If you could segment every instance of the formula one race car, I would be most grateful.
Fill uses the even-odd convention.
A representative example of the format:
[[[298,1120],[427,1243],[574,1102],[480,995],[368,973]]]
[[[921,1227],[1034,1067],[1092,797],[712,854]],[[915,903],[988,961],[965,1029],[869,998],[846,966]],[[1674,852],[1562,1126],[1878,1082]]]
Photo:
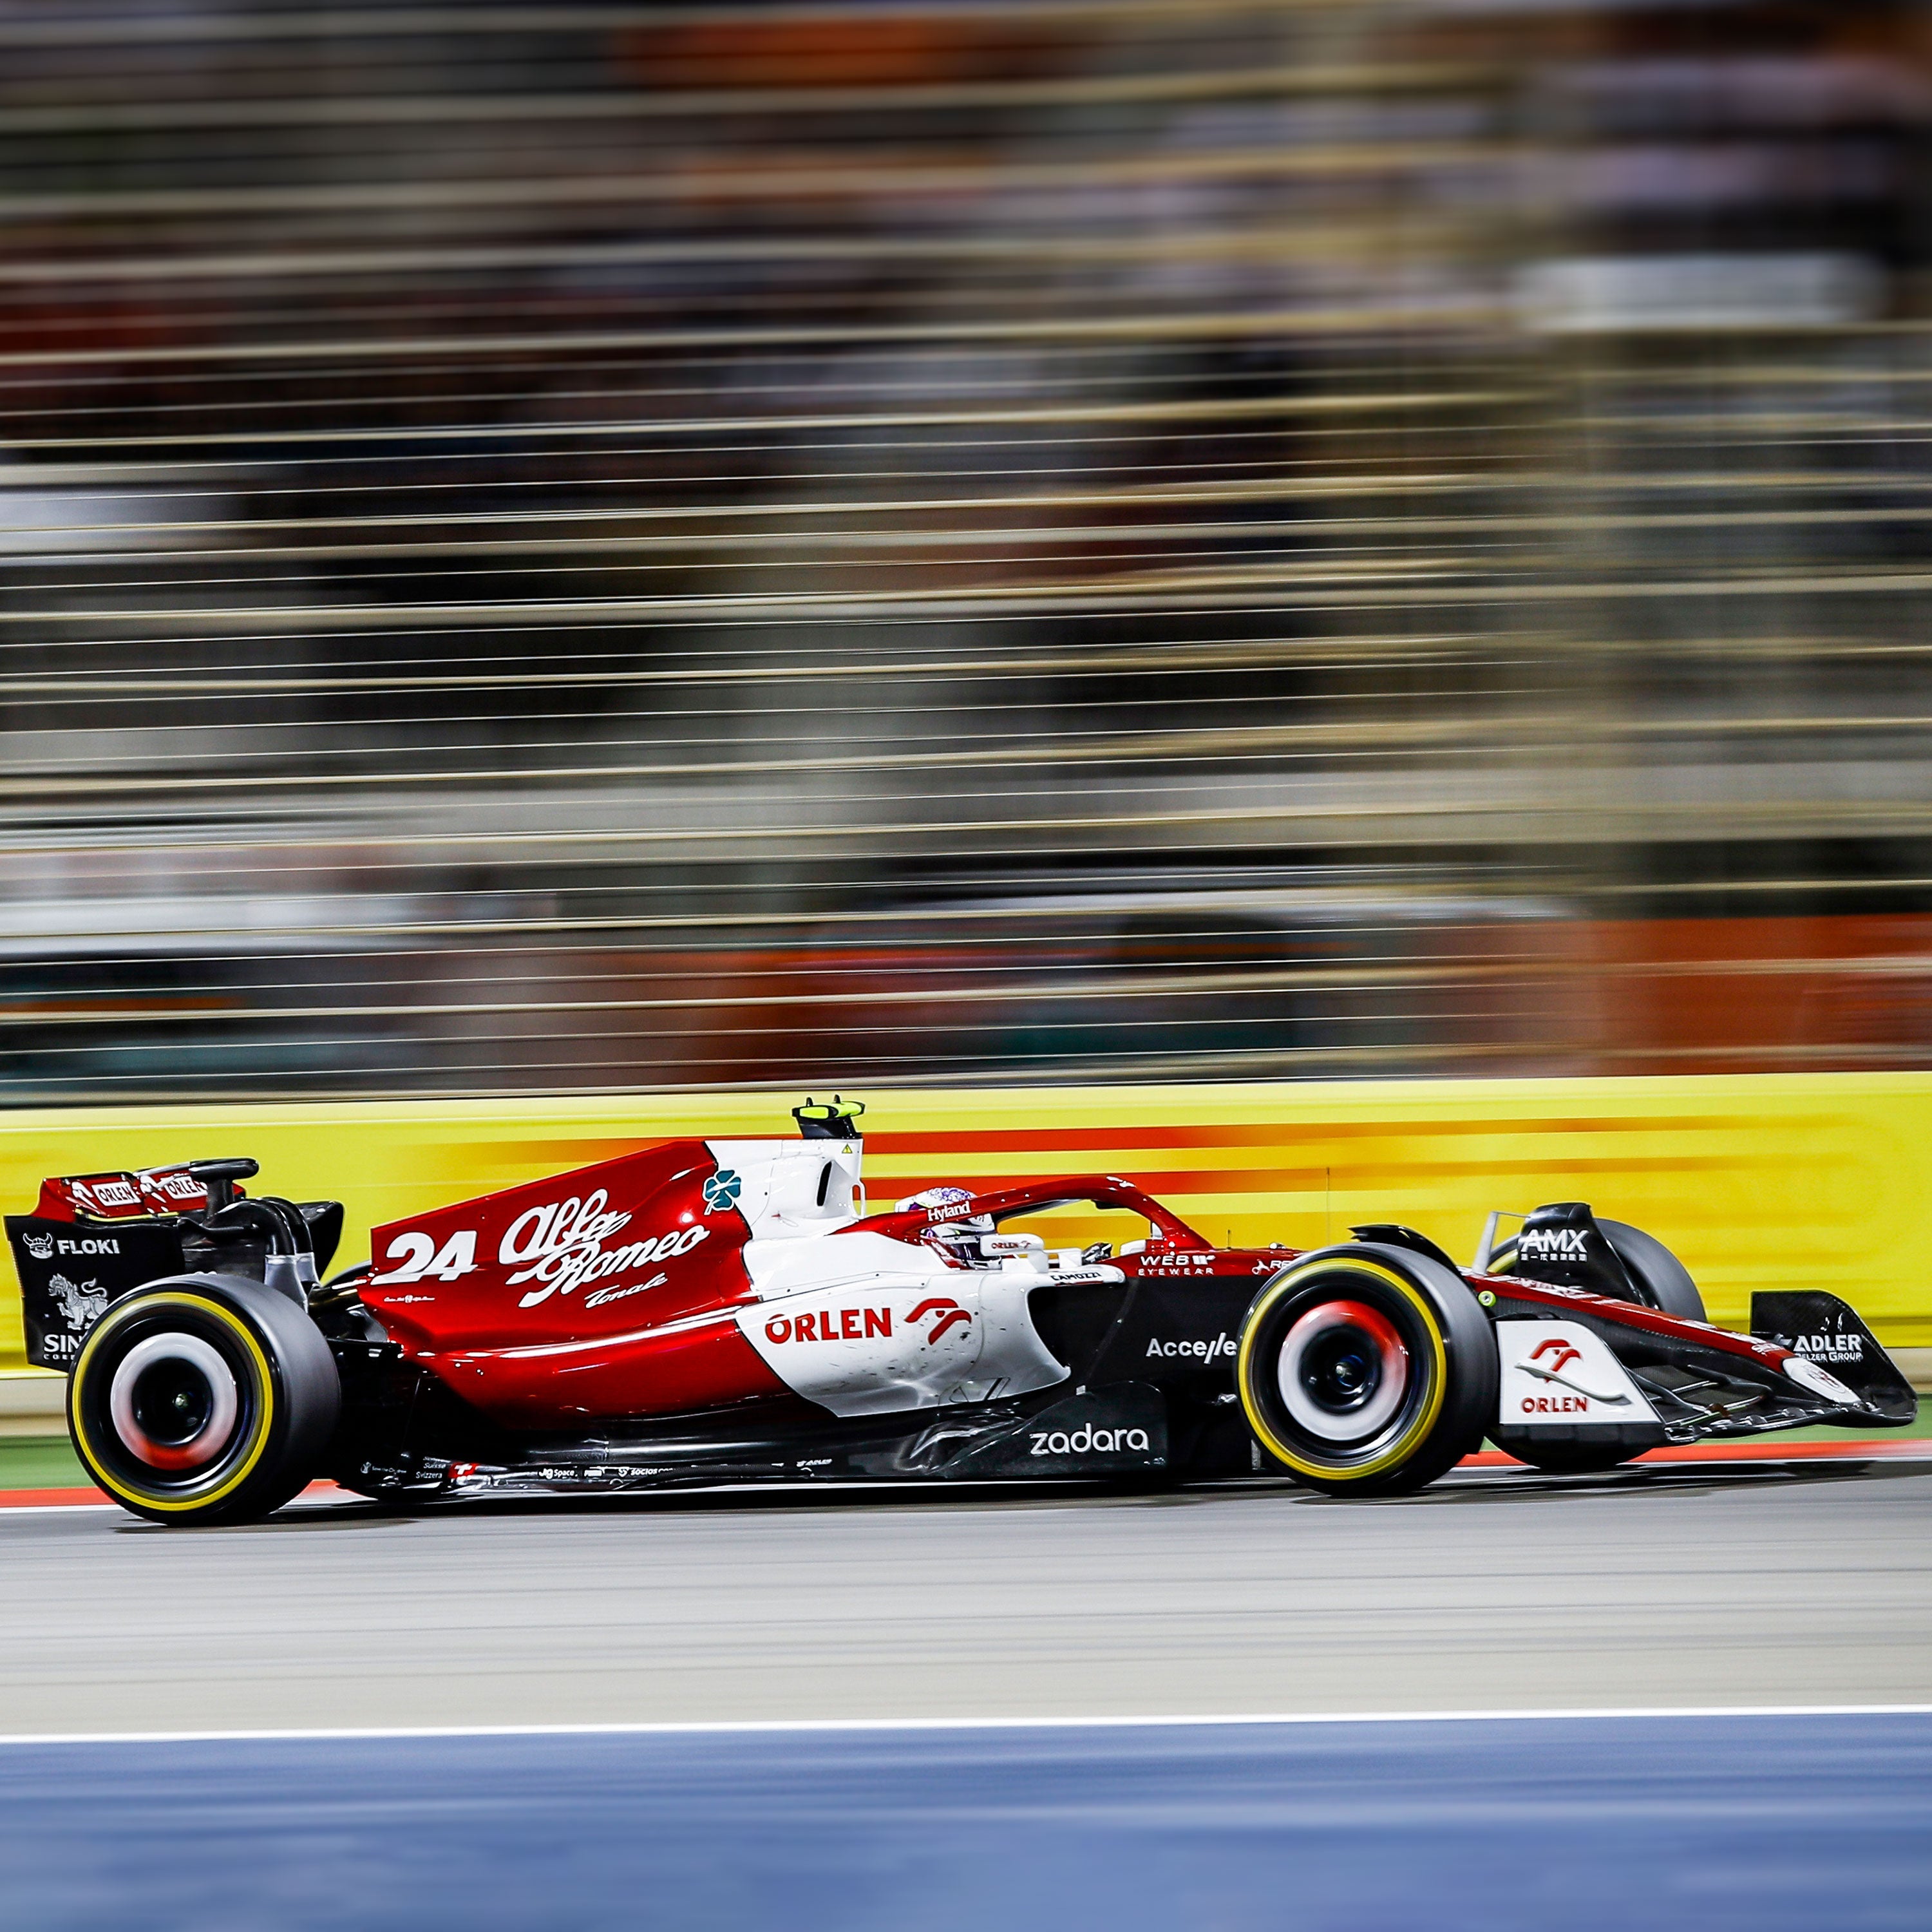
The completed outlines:
[[[1101,1479],[1139,1484],[1283,1475],[1335,1496],[1388,1494],[1432,1481],[1488,1437],[1514,1457],[1551,1472],[1604,1470],[1658,1445],[1821,1423],[1865,1429],[1910,1422],[1912,1390],[1849,1306],[1820,1292],[1758,1294],[1749,1336],[1708,1326],[1691,1277],[1655,1239],[1573,1202],[1539,1208],[1500,1246],[1496,1215],[1470,1269],[1406,1226],[1376,1223],[1321,1250],[1217,1248],[1126,1180],[1088,1174],[979,1192],[938,1186],[869,1215],[861,1198],[859,1107],[806,1105],[797,1142],[672,1141],[375,1230],[376,1262],[321,1280],[341,1228],[340,1207],[242,1194],[256,1164],[239,1159],[48,1180],[34,1215],[8,1218],[34,1361],[70,1371],[68,1417],[76,1450],[101,1486],[134,1513],[167,1522],[230,1521],[266,1515],[320,1475],[370,1496],[406,1502],[525,1492],[613,1492],[718,1484]],[[1143,1217],[1144,1238],[1057,1252],[1016,1222],[1082,1202]]]

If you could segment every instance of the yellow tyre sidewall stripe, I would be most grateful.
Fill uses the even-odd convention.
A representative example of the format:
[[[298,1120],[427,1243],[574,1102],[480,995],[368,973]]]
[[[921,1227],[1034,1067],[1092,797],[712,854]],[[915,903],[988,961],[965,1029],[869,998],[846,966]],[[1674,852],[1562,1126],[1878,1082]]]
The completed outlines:
[[[1262,1292],[1244,1324],[1238,1360],[1238,1385],[1244,1413],[1257,1438],[1274,1457],[1297,1472],[1331,1481],[1365,1480],[1398,1466],[1420,1448],[1435,1426],[1447,1397],[1448,1364],[1440,1317],[1425,1294],[1396,1271],[1372,1260],[1349,1257],[1316,1261],[1292,1269]],[[1256,1336],[1272,1309],[1317,1276],[1342,1273],[1369,1275],[1396,1291],[1417,1310],[1430,1340],[1433,1366],[1429,1397],[1408,1426],[1382,1454],[1366,1462],[1334,1465],[1313,1461],[1280,1441],[1250,1397],[1251,1364]]]
[[[213,1318],[240,1344],[254,1365],[260,1396],[255,1404],[254,1438],[245,1457],[219,1488],[178,1499],[135,1490],[110,1474],[87,1437],[82,1403],[76,1399],[70,1401],[70,1430],[77,1452],[96,1482],[117,1500],[143,1508],[184,1514],[205,1509],[232,1496],[259,1465],[272,1432],[277,1388],[268,1358],[251,1329],[233,1310],[211,1298],[186,1292],[135,1298],[110,1311],[88,1338],[72,1374],[76,1393],[100,1345],[129,1318],[162,1308],[192,1310]],[[128,1312],[116,1320],[122,1308]]]

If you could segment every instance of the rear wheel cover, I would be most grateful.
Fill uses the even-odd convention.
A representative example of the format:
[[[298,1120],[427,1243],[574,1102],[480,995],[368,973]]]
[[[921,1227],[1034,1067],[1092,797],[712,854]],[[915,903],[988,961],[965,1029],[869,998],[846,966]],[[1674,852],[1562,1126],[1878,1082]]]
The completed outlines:
[[[245,1318],[219,1300],[185,1290],[138,1294],[110,1310],[94,1328],[74,1372],[68,1404],[75,1446],[91,1474],[111,1496],[143,1513],[184,1514],[208,1512],[234,1496],[248,1482],[268,1450],[280,1406],[278,1379],[268,1352]]]
[[[1292,1268],[1262,1292],[1244,1323],[1236,1370],[1241,1400],[1251,1427],[1268,1452],[1295,1474],[1328,1483],[1366,1482],[1401,1468],[1429,1439],[1440,1418],[1448,1385],[1449,1364],[1440,1324],[1425,1294],[1396,1270],[1366,1256],[1335,1256]]]
[[[186,1474],[217,1463],[236,1434],[241,1414],[241,1390],[234,1366],[214,1345],[192,1332],[172,1330],[150,1333],[129,1348],[114,1370],[107,1402],[108,1418],[118,1447],[157,1472]]]

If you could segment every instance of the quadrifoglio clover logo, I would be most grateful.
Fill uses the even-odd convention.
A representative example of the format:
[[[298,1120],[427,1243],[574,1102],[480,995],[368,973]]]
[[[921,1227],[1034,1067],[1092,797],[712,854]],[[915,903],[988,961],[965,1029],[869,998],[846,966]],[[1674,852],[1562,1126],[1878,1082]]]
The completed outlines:
[[[740,1177],[734,1170],[722,1170],[706,1179],[703,1184],[703,1193],[706,1213],[720,1213],[733,1207],[739,1199],[742,1188]]]

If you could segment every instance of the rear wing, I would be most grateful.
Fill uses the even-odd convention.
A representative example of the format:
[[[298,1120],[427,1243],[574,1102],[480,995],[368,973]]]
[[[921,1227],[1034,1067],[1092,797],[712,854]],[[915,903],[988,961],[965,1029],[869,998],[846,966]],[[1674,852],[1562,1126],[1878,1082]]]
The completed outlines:
[[[43,1184],[34,1214],[5,1216],[4,1228],[21,1288],[26,1357],[35,1366],[70,1370],[94,1322],[115,1302],[149,1282],[184,1274],[220,1272],[267,1280],[275,1242],[264,1207],[296,1216],[317,1266],[326,1266],[340,1237],[343,1210],[338,1202],[236,1204],[238,1180],[256,1172],[252,1160],[181,1163],[148,1170],[51,1178]]]

